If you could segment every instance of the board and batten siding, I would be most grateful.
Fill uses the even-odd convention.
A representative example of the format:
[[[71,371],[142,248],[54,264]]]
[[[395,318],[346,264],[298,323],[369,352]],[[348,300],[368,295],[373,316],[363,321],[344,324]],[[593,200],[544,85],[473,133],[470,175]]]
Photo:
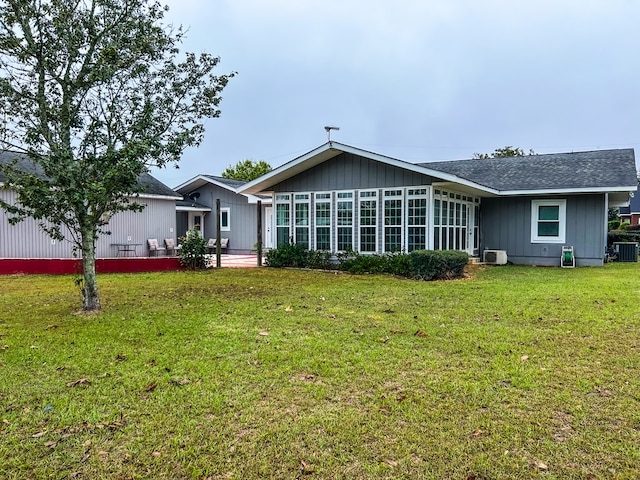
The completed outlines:
[[[108,258],[116,256],[117,250],[111,243],[127,243],[127,237],[131,237],[130,243],[141,243],[136,252],[140,256],[146,256],[148,251],[146,242],[148,238],[156,238],[162,243],[165,238],[175,238],[175,200],[171,199],[139,198],[137,202],[147,206],[142,212],[120,212],[112,217],[105,229],[111,231],[111,235],[101,235],[96,244],[96,257],[101,258]],[[9,216],[4,210],[0,210],[0,258],[73,258],[73,245],[69,240],[55,241],[40,229],[38,222],[30,218],[11,226],[8,221]],[[15,202],[16,194],[10,190],[0,190],[3,199],[10,203]]]
[[[557,197],[531,197],[483,198],[481,209],[481,249],[489,249],[506,250],[509,261],[516,264],[560,266],[562,245],[573,245],[577,266],[602,266],[606,244],[604,231],[607,212],[604,194],[588,195]],[[566,198],[566,237],[564,244],[550,243],[531,243],[531,204],[532,200]]]
[[[433,182],[431,177],[349,153],[342,153],[337,156],[275,185],[272,189],[275,192],[304,192],[327,191],[396,187],[422,185],[429,185]]]
[[[212,212],[207,212],[204,223],[203,239],[216,238],[216,199],[220,199],[220,209],[229,208],[229,222],[230,230],[221,232],[221,238],[229,238],[227,253],[247,253],[253,250],[257,240],[257,204],[249,203],[247,197],[215,185],[209,184],[194,191],[200,193],[198,202],[211,208]]]

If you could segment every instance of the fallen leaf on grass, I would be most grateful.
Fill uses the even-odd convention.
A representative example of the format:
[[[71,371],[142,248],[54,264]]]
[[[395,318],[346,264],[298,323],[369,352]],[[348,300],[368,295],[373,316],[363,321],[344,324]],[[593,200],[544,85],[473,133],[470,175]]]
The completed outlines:
[[[393,467],[397,467],[398,466],[398,462],[394,460],[390,459],[385,459],[384,462]]]
[[[152,392],[157,388],[158,384],[155,382],[150,382],[144,389],[144,391],[148,392]]]
[[[99,456],[103,456],[103,457],[108,455],[110,453],[106,451],[99,451],[98,454]]]
[[[548,470],[548,466],[543,462],[538,460],[536,460],[534,464],[536,469],[543,470]]]
[[[155,452],[152,452],[152,456],[157,458],[161,456],[161,452],[157,451],[153,451]]]
[[[31,437],[34,438],[40,438],[44,436],[47,432],[47,430],[43,430],[45,431],[42,431],[32,435]]]
[[[287,306],[285,309],[286,312],[292,312],[293,310],[294,309],[290,306]]]
[[[303,460],[301,460],[301,464],[302,472],[304,474],[314,473],[312,472],[314,471],[312,465],[309,464]]]
[[[529,356],[527,355],[522,355],[520,358],[521,361],[527,361],[529,358]]]
[[[267,331],[261,331],[257,334],[260,336],[268,336],[269,334],[269,332]]]
[[[427,335],[424,331],[420,330],[418,330],[414,335],[422,338],[426,338],[427,336]]]
[[[179,379],[181,380],[172,379],[170,382],[175,385],[179,386],[183,386],[188,384],[191,383],[191,380],[187,379]]]
[[[74,387],[78,385],[86,385],[90,384],[90,381],[86,378],[82,378],[75,381],[66,383],[66,386],[69,387]]]
[[[54,449],[57,445],[57,442],[53,441],[49,441],[44,443],[44,446]]]

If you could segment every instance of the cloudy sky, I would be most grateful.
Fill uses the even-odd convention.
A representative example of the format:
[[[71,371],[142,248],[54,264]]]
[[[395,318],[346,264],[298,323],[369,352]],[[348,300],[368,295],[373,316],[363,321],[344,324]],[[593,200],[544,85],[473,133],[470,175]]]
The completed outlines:
[[[328,141],[324,125],[340,126],[340,130],[332,133],[332,140],[412,162],[471,158],[475,152],[491,152],[496,148],[511,145],[544,153],[635,147],[640,157],[640,1],[628,0],[162,0],[171,7],[166,20],[189,28],[183,50],[212,53],[221,57],[218,73],[239,72],[223,92],[222,117],[207,121],[204,144],[186,151],[178,170],[171,168],[152,173],[172,188],[201,173],[218,175],[228,166],[245,159],[264,160],[276,167]]]

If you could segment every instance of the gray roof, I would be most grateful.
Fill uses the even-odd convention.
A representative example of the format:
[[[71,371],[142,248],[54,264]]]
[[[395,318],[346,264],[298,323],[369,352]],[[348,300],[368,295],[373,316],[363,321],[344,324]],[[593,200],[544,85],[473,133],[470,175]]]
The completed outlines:
[[[44,175],[41,167],[33,162],[27,155],[21,153],[9,151],[0,151],[0,164],[5,165],[15,160],[17,160],[16,167],[22,171],[44,177]],[[180,197],[182,196],[152,176],[148,173],[143,173],[138,177],[139,185],[144,188],[143,194],[173,197]],[[5,177],[0,171],[0,183],[5,182]]]
[[[243,185],[248,182],[239,180],[225,178],[220,176],[206,175],[206,174],[202,176],[208,178],[213,181],[224,184],[234,189],[235,189]]]
[[[618,149],[594,151],[537,155],[514,157],[419,163],[418,165],[462,178],[498,191],[575,189],[617,187],[637,185],[634,149]]]

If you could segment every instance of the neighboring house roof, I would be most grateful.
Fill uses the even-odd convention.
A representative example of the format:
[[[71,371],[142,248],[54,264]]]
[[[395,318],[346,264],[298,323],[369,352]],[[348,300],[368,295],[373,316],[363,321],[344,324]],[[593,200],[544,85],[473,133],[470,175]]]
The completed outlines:
[[[629,206],[624,207],[620,207],[619,213],[622,215],[640,214],[640,186],[632,195]]]
[[[173,199],[180,199],[183,197],[148,173],[143,173],[138,178],[139,185],[143,187],[144,191],[140,193],[140,196],[152,196],[167,197]],[[0,164],[7,165],[15,160],[18,169],[27,173],[31,173],[41,177],[45,177],[42,168],[31,160],[27,155],[21,153],[8,151],[0,151]],[[5,179],[4,175],[0,172],[0,184],[4,183]]]
[[[572,193],[616,193],[616,202],[627,202],[629,192],[635,190],[637,186],[634,149],[627,149],[503,158],[476,159],[440,162],[411,163],[335,142],[329,142],[240,187],[239,192],[256,194],[267,191],[275,185],[281,182],[343,153],[349,153],[436,178],[433,184],[449,183],[466,186],[482,194],[499,196]]]

